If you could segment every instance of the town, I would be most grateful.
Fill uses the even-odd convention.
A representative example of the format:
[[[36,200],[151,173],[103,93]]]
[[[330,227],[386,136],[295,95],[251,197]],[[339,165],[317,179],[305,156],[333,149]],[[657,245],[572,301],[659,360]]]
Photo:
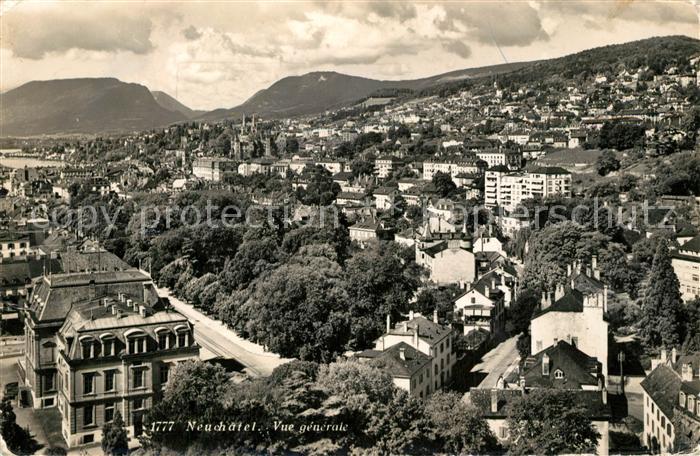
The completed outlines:
[[[0,141],[0,294],[2,298],[0,369],[3,391],[0,451],[18,454],[141,453],[244,454],[262,453],[331,454],[352,452],[386,454],[657,454],[699,451],[700,432],[700,41],[685,37],[662,37],[590,50],[505,71],[416,90],[387,89],[320,113],[286,117],[249,112],[216,120],[188,120],[133,132],[3,137]],[[321,85],[327,75],[320,71],[309,75]]]

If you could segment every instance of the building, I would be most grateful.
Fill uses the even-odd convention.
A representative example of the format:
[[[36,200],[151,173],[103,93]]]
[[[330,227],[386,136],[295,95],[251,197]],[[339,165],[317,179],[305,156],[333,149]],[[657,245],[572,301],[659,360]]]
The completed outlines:
[[[523,158],[523,153],[518,150],[513,150],[505,149],[507,150],[495,149],[488,149],[476,152],[476,156],[481,160],[485,161],[490,169],[491,168],[501,165],[506,166],[508,169],[515,170],[522,168]]]
[[[226,172],[235,172],[237,168],[235,162],[226,158],[216,157],[201,157],[193,161],[192,170],[194,176],[202,179],[216,182],[220,182]]]
[[[694,299],[700,295],[700,234],[680,246],[677,251],[671,253],[672,266],[680,284],[680,288],[681,296],[684,301],[689,301]]]
[[[476,259],[472,249],[472,239],[470,234],[465,231],[433,232],[428,221],[422,232],[416,240],[415,246],[416,250],[416,263],[427,268],[430,272],[429,280],[437,284],[461,284],[472,283],[476,278]]]
[[[602,365],[602,373],[607,381],[608,367],[608,354],[607,287],[595,277],[598,273],[595,257],[592,266],[584,271],[581,262],[568,267],[567,284],[558,284],[554,293],[543,292],[540,308],[535,313],[530,323],[531,345],[531,353],[539,353],[561,341],[565,341],[589,356],[597,358]]]
[[[404,165],[403,161],[395,157],[387,156],[375,158],[375,174],[380,178],[388,178],[393,172],[398,170]]]
[[[462,158],[453,160],[442,160],[434,159],[428,160],[423,163],[423,180],[432,180],[436,173],[440,172],[449,175],[453,178],[461,174],[470,174],[478,176],[482,175],[488,167],[487,162],[478,158],[474,159],[468,158]]]
[[[372,349],[361,352],[354,356],[360,360],[372,360],[376,366],[390,374],[396,387],[405,390],[411,395],[424,398],[433,383],[432,357],[425,354],[402,341],[383,351]]]
[[[387,210],[392,209],[397,196],[399,195],[399,190],[395,187],[380,187],[373,191],[373,194],[375,202],[375,207],[379,210]]]
[[[30,246],[30,239],[29,235],[13,231],[3,230],[0,233],[0,251],[2,259],[11,259],[15,257],[23,257],[31,253],[33,249]]]
[[[511,172],[504,166],[497,166],[486,171],[485,176],[484,202],[486,207],[502,207],[509,210],[513,210],[524,200],[534,198],[545,198],[552,195],[571,196],[571,173],[563,168],[555,167],[541,167],[525,172]]]
[[[478,280],[474,285],[469,285],[466,291],[455,299],[454,304],[455,315],[462,321],[465,335],[475,330],[487,330],[495,340],[505,335],[505,316],[504,293],[499,289],[495,278],[489,276]]]
[[[500,443],[507,446],[511,437],[507,421],[509,404],[518,399],[533,388],[556,388],[569,390],[572,401],[583,409],[600,435],[596,451],[596,455],[605,456],[609,455],[609,433],[612,410],[608,400],[608,394],[606,389],[586,389],[567,385],[563,378],[556,378],[556,375],[565,375],[558,361],[554,361],[546,352],[540,356],[546,362],[531,366],[532,374],[526,374],[530,377],[536,378],[540,384],[530,387],[525,386],[525,382],[512,388],[500,378],[498,387],[490,389],[473,388],[469,393],[469,400],[481,414]],[[586,374],[586,358],[578,358],[582,355],[579,351],[574,357],[561,357],[561,362],[566,365],[571,373],[575,372],[584,378],[593,376]]]
[[[199,349],[193,338],[193,327],[184,316],[173,310],[157,294],[150,278],[137,269],[112,271],[84,272],[44,275],[33,289],[25,314],[25,356],[19,363],[22,393],[35,408],[58,407],[62,420],[62,434],[70,447],[100,441],[102,424],[110,421],[118,409],[123,417],[130,436],[135,437],[141,433],[144,414],[160,396],[168,377],[169,369],[177,362],[198,357]]]
[[[383,352],[402,342],[419,351],[430,358],[430,374],[426,373],[423,380],[424,389],[420,391],[414,390],[414,395],[425,397],[451,383],[453,371],[456,361],[453,344],[455,334],[451,328],[438,322],[437,314],[433,315],[432,321],[418,314],[411,312],[408,321],[399,322],[392,328],[390,316],[387,317],[387,324],[386,333],[376,340],[374,350]],[[417,373],[420,379],[420,372]]]
[[[691,445],[697,446],[700,441],[700,386],[700,353],[696,352],[680,356],[674,347],[669,358],[666,351],[662,350],[660,359],[652,361],[653,370],[642,380],[644,416],[643,442],[652,452],[664,454],[678,452],[676,437],[683,433]]]

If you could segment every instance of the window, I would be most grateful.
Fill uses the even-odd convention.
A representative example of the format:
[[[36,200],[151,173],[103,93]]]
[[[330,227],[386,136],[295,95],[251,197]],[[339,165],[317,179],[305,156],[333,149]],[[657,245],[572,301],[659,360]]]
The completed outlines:
[[[679,397],[679,404],[681,407],[685,407],[686,404],[685,403],[686,398],[684,393],[682,392],[680,392]]]
[[[177,336],[178,340],[178,347],[184,347],[188,346],[188,331],[180,331]]]
[[[49,391],[54,389],[54,374],[52,373],[50,374],[49,374],[44,377],[45,381],[45,388],[48,392]]]
[[[87,373],[83,374],[83,394],[93,394],[94,392],[94,382],[95,374],[93,373]]]
[[[160,373],[160,381],[161,385],[163,385],[167,383],[169,376],[169,365],[165,364],[161,366]],[[422,381],[422,373],[421,375],[421,383]]]
[[[107,403],[105,404],[104,413],[104,421],[108,423],[108,422],[112,422],[114,418],[115,408],[114,403]]]
[[[114,356],[114,349],[115,343],[114,339],[110,338],[106,339],[104,339],[102,343],[103,345],[103,355],[106,356]]]
[[[557,369],[554,373],[554,377],[557,379],[562,379],[564,378],[564,374],[561,370]]]
[[[139,337],[132,337],[128,339],[128,354],[135,354],[142,353],[146,352],[146,339],[143,335]]]
[[[695,411],[695,400],[694,396],[689,396],[688,399],[688,410],[692,413],[696,412]]]
[[[94,346],[93,342],[88,340],[89,341],[84,341],[81,343],[82,349],[82,358],[85,359],[89,359],[94,357]]]
[[[108,370],[104,372],[105,386],[105,391],[113,391],[115,388],[115,382],[116,370]]]
[[[88,405],[83,408],[83,423],[84,427],[93,425],[95,424],[94,419],[94,406],[92,405]]]
[[[135,369],[133,372],[133,388],[139,388],[143,387],[144,374],[143,370],[139,369]]]
[[[132,403],[132,410],[140,410],[144,408],[144,406],[143,399],[134,399]]]
[[[158,346],[161,350],[169,348],[169,334],[165,331],[163,331],[158,334]]]

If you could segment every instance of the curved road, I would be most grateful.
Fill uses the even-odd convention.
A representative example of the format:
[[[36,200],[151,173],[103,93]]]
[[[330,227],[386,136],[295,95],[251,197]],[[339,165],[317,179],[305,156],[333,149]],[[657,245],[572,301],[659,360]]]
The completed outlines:
[[[216,355],[229,359],[234,359],[242,364],[250,375],[257,377],[270,375],[274,368],[291,360],[283,358],[276,354],[267,351],[261,346],[246,340],[239,336],[232,330],[226,327],[223,323],[204,314],[171,294],[167,288],[155,288],[160,296],[167,297],[174,308],[188,318],[195,325],[194,338],[204,348]]]

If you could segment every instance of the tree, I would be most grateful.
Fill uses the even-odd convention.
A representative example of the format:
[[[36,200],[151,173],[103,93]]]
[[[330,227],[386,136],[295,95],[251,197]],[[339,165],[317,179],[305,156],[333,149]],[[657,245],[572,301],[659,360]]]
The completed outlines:
[[[391,316],[395,321],[400,314],[408,311],[408,304],[420,284],[420,270],[415,263],[402,257],[404,249],[394,243],[387,244],[371,243],[366,249],[356,254],[345,263],[344,282],[348,298],[351,329],[351,338],[348,348],[357,349],[366,348],[382,333],[387,314]]]
[[[443,451],[449,454],[484,454],[491,453],[498,448],[497,441],[485,420],[480,416],[475,408],[464,403],[460,394],[451,392],[436,391],[428,400],[425,406],[425,414],[432,428],[432,432],[437,438],[437,446]]]
[[[299,358],[303,360],[329,362],[344,351],[348,340],[347,294],[342,286],[340,265],[328,257],[336,255],[332,246],[304,246],[292,260],[263,274],[250,284],[241,303],[238,299],[232,299],[232,305],[238,306],[235,312],[235,327],[245,336],[264,345],[270,350],[283,356]]]
[[[536,291],[529,289],[525,289],[520,292],[515,300],[512,304],[509,314],[509,319],[507,323],[508,331],[511,334],[518,334],[527,331],[529,327],[531,319],[540,302],[540,297]]]
[[[448,197],[452,195],[457,191],[457,187],[450,175],[442,172],[438,172],[433,175],[432,182],[436,189],[438,195],[442,197]]]
[[[189,360],[177,364],[171,373],[162,399],[151,409],[146,417],[144,442],[151,446],[166,445],[170,448],[181,451],[187,448],[190,441],[195,440],[199,437],[199,432],[184,432],[183,426],[190,420],[200,421],[204,423],[217,423],[224,418],[224,406],[222,399],[227,391],[228,377],[223,367],[198,360],[194,361]],[[177,425],[172,429],[164,429],[154,428],[149,424],[157,421],[174,421]]]
[[[642,316],[639,323],[640,334],[646,347],[656,347],[663,346],[670,347],[675,346],[681,342],[679,335],[682,325],[681,319],[682,315],[682,302],[680,294],[680,286],[672,266],[666,242],[662,240],[657,247],[649,277],[649,283],[642,302]]]
[[[611,172],[616,171],[620,169],[620,163],[613,152],[609,150],[605,150],[598,158],[595,165],[597,171],[599,175],[604,176]]]
[[[118,409],[115,414],[112,422],[104,424],[102,430],[102,439],[101,443],[102,449],[105,455],[126,455],[128,452],[128,437],[120,411]]]
[[[510,433],[510,441],[509,452],[516,454],[540,454],[589,453],[594,452],[600,436],[583,406],[579,405],[573,391],[546,389],[534,389],[512,402],[508,410],[507,423]]]
[[[437,310],[440,315],[447,315],[452,313],[453,309],[453,300],[459,291],[459,285],[449,285],[444,287],[426,288],[422,289],[418,294],[416,301],[412,304],[412,308],[423,315],[432,315],[433,311]]]

